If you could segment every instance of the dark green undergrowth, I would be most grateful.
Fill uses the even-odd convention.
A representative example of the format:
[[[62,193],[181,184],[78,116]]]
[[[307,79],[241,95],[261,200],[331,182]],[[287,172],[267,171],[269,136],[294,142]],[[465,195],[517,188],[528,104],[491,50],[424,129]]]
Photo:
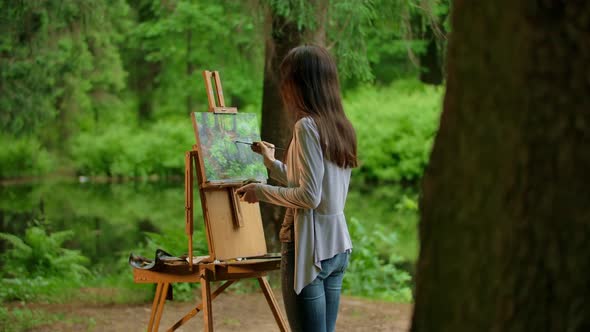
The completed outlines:
[[[355,218],[350,218],[348,224],[354,246],[349,266],[345,275],[343,289],[345,294],[383,300],[399,302],[408,302],[412,300],[411,285],[411,277],[409,273],[399,268],[395,265],[403,259],[393,250],[383,250],[385,246],[395,247],[397,240],[396,234],[389,231],[384,226],[364,223]]]
[[[6,307],[0,306],[0,326],[3,332],[21,332],[28,331],[35,327],[43,325],[49,325],[56,322],[61,321],[65,318],[63,314],[57,314],[49,313],[43,310],[33,310],[25,308],[20,308],[16,307],[10,309]]]
[[[69,302],[73,300],[88,303],[145,303],[152,299],[155,287],[150,284],[135,284],[127,261],[128,255],[119,255],[118,259],[107,267],[100,265],[90,267],[89,260],[78,251],[64,248],[64,242],[72,236],[71,231],[48,233],[39,225],[27,229],[25,237],[21,239],[13,235],[0,233],[0,239],[7,243],[8,249],[0,255],[2,266],[0,285],[0,302],[22,301],[27,302]],[[345,294],[370,298],[404,302],[411,301],[411,279],[407,271],[399,269],[396,264],[404,260],[397,250],[390,250],[397,247],[398,239],[395,233],[388,231],[387,227],[359,221],[355,216],[349,219],[349,226],[354,245],[351,263],[344,282],[344,290]],[[146,241],[133,251],[150,259],[158,247],[175,254],[182,253],[186,251],[186,236],[172,223],[158,230],[144,232]],[[180,283],[174,285],[174,299],[182,301],[193,301],[198,295],[199,284],[195,283]],[[195,255],[202,255],[207,253],[206,242],[197,240],[206,238],[202,228],[197,228],[194,235],[195,241]],[[252,281],[242,281],[231,287],[232,292],[245,293],[258,290],[257,284]],[[278,273],[272,273],[269,277],[274,288],[279,288],[280,282]]]

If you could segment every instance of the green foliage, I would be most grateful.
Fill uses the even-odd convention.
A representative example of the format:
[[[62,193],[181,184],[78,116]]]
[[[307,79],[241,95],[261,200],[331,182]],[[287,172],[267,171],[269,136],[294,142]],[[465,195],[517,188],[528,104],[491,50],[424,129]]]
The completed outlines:
[[[256,5],[246,2],[177,1],[141,0],[77,1],[67,0],[59,3],[43,1],[0,2],[0,13],[3,23],[0,36],[0,87],[3,92],[0,96],[0,126],[12,135],[2,138],[17,151],[0,152],[0,177],[46,173],[52,170],[49,160],[61,160],[60,169],[69,170],[73,164],[76,172],[82,174],[134,176],[180,174],[180,160],[174,157],[182,141],[192,145],[188,132],[176,133],[173,127],[189,128],[184,119],[182,124],[174,119],[195,111],[205,111],[206,99],[199,72],[204,69],[217,69],[222,74],[227,104],[258,112],[262,91],[265,41],[269,32],[260,13],[270,9],[296,23],[306,41],[312,37],[316,30],[325,28],[327,45],[336,56],[345,88],[350,89],[374,76],[378,82],[389,82],[402,76],[416,75],[415,55],[424,51],[425,40],[420,33],[426,24],[447,16],[448,1],[425,1],[347,0],[310,2],[295,0],[268,0]],[[20,141],[32,141],[39,152],[32,166],[23,166],[22,158],[31,155]],[[384,170],[384,180],[416,177],[414,173],[407,175]],[[359,99],[364,96],[362,92],[350,92]],[[319,16],[325,6],[327,17]],[[414,172],[415,165],[406,165],[408,169]],[[369,179],[381,174],[368,174]],[[29,133],[31,138],[22,137]]]
[[[62,276],[38,276],[34,277],[0,278],[0,302],[21,301],[43,301],[60,302],[65,301],[74,297],[75,290],[83,285],[82,280],[70,280]]]
[[[24,234],[24,229],[32,217],[43,221],[44,227],[49,230],[70,230],[77,235],[67,242],[68,247],[80,249],[93,263],[92,268],[102,265],[101,270],[105,275],[128,269],[126,261],[120,262],[118,258],[126,259],[130,252],[142,247],[145,242],[145,232],[161,233],[161,229],[174,230],[182,236],[184,227],[184,201],[183,184],[179,182],[139,182],[90,184],[86,183],[57,183],[47,182],[42,184],[0,187],[0,210],[3,211],[4,229],[13,234]],[[195,211],[195,220],[202,220],[199,207]],[[203,227],[203,223],[195,221],[195,230]],[[179,241],[179,245],[186,244],[186,241]],[[152,255],[153,251],[144,254]],[[195,201],[198,207],[198,197]],[[170,250],[165,247],[161,249]]]
[[[49,139],[52,134],[64,139],[74,127],[69,122],[78,117],[80,113],[93,111],[93,103],[123,89],[125,76],[115,44],[120,38],[120,32],[124,29],[128,10],[125,1],[119,0],[97,2],[88,0],[80,1],[68,1],[57,2],[48,1],[0,1],[0,15],[3,22],[0,35],[0,69],[0,86],[3,92],[0,96],[0,128],[15,134],[30,133],[49,123],[54,127],[53,133],[43,137],[54,144],[59,144],[59,139]]]
[[[441,111],[442,89],[425,85],[414,81],[398,81],[387,87],[364,87],[345,96],[344,104],[346,111],[356,130],[358,143],[358,153],[361,163],[361,167],[355,171],[357,176],[369,181],[378,181],[382,182],[395,181],[417,181],[421,176],[428,160],[435,133],[438,127],[438,119]]]
[[[184,161],[182,157],[185,151],[191,148],[194,138],[189,118],[182,121],[163,121],[150,125],[146,129],[112,125],[99,133],[84,132],[79,135],[74,139],[71,154],[76,163],[77,172],[86,175],[135,176],[145,176],[155,174],[162,175],[183,174]]]
[[[149,96],[140,96],[153,106],[155,118],[173,114],[187,114],[191,111],[205,111],[207,106],[200,71],[207,69],[221,71],[228,106],[235,98],[240,104],[257,102],[261,98],[264,37],[260,38],[262,23],[258,15],[249,15],[249,10],[243,2],[196,1],[182,0],[171,2],[164,2],[157,0],[134,1],[133,11],[137,16],[137,22],[128,33],[127,40],[130,49],[126,56],[132,81],[141,80],[137,86],[132,88],[142,94],[142,90],[148,90]],[[145,73],[143,67],[149,67],[152,72]]]
[[[404,188],[398,185],[364,185],[353,183],[348,194],[345,210],[347,220],[351,218],[385,227],[384,234],[390,234],[395,233],[395,245],[392,246],[385,242],[380,243],[380,246],[373,248],[375,254],[385,257],[393,252],[404,262],[416,262],[418,254],[418,241],[417,232],[418,218],[416,189],[412,187]]]
[[[343,288],[347,294],[400,302],[409,302],[412,298],[410,284],[411,276],[406,272],[396,267],[395,263],[401,259],[390,248],[388,256],[378,255],[375,249],[384,246],[395,247],[397,240],[396,234],[390,231],[385,226],[362,222],[355,218],[349,218],[348,224],[354,247],[351,257],[350,264],[345,275]]]
[[[90,272],[83,266],[88,264],[88,259],[82,255],[76,250],[67,249],[63,247],[64,243],[73,237],[74,233],[70,231],[55,232],[49,235],[42,227],[34,226],[27,229],[23,239],[11,234],[4,233],[0,233],[0,239],[9,243],[11,247],[5,252],[1,254],[3,264],[2,277],[39,277],[52,276],[65,277],[71,280],[78,280]]]
[[[41,227],[33,226],[26,230],[24,238],[5,233],[0,233],[0,239],[8,243],[10,248],[0,255],[2,263],[2,269],[0,283],[0,300],[26,300],[55,290],[55,285],[63,285],[65,280],[72,287],[79,284],[83,279],[89,276],[89,271],[85,266],[90,261],[78,251],[64,248],[64,243],[75,235],[72,231],[62,231],[49,234]]]
[[[307,39],[320,25],[317,6],[327,4],[326,41],[336,58],[343,82],[346,109],[357,131],[362,165],[352,177],[363,183],[416,182],[420,177],[428,157],[440,110],[443,89],[430,88],[411,80],[398,81],[400,77],[417,76],[417,56],[426,50],[425,26],[433,21],[447,28],[449,1],[427,0],[349,0],[327,1],[273,0],[258,2],[186,0],[18,1],[0,0],[0,125],[1,129],[0,178],[39,175],[58,169],[85,175],[127,176],[183,175],[183,153],[195,143],[188,112],[205,110],[206,98],[199,73],[204,69],[220,70],[223,80],[226,103],[260,115],[265,48],[269,30],[261,13],[271,8],[295,22]],[[20,199],[2,187],[1,211],[6,229],[22,235],[25,227],[16,222],[36,211],[62,218],[47,220],[48,230],[71,229],[49,234],[34,225],[22,238],[3,234],[1,239],[11,246],[2,256],[0,299],[36,300],[67,295],[83,279],[85,284],[120,289],[123,295],[110,301],[142,301],[151,295],[149,287],[133,284],[126,260],[130,249],[149,257],[157,247],[178,255],[186,251],[186,237],[182,231],[184,209],[181,188],[151,187],[146,182],[129,185],[82,185],[44,186]],[[347,208],[355,249],[346,283],[352,294],[394,300],[409,300],[408,275],[396,267],[416,258],[416,229],[415,192],[406,193],[383,187],[370,194],[364,186],[352,190]],[[204,230],[195,222],[196,253],[206,252]],[[193,286],[184,283],[174,291],[182,298],[193,298]],[[93,259],[93,276],[87,275],[84,256]],[[394,83],[384,87],[358,86],[373,79],[380,84]],[[85,256],[65,248],[80,248]],[[0,324],[6,315],[0,311]]]
[[[383,8],[376,8],[373,1],[365,0],[361,1],[355,0],[348,0],[344,1],[330,1],[329,13],[334,19],[330,22],[327,37],[333,47],[338,62],[339,72],[343,79],[352,78],[357,78],[363,81],[373,80],[374,76],[367,54],[367,49],[368,33],[373,27],[374,22],[380,20],[379,10],[383,10]]]
[[[374,78],[367,55],[367,42],[368,32],[380,18],[379,11],[372,0],[307,1],[293,0],[267,0],[273,14],[282,17],[284,21],[294,23],[300,32],[304,43],[318,43],[318,38],[326,40],[326,46],[330,49],[337,60],[340,74],[344,79],[351,78],[368,81]],[[273,34],[283,33],[278,26]],[[388,2],[382,2],[382,6],[389,6]]]
[[[43,147],[36,137],[15,138],[7,135],[0,135],[0,140],[2,147],[0,150],[0,178],[7,178],[19,176],[28,176],[45,174],[55,169],[56,163],[55,156],[51,154]]]
[[[436,130],[441,107],[442,89],[424,85],[414,80],[400,80],[386,87],[362,87],[346,95],[344,99],[345,108],[357,132],[359,156],[363,165],[354,174],[368,181],[388,182],[393,181],[418,181],[427,162]],[[182,174],[184,160],[180,157],[194,142],[190,120],[172,118],[141,127],[124,125],[111,125],[100,131],[84,132],[74,137],[71,152],[78,173],[86,175],[137,176]],[[218,146],[211,149],[218,160],[226,160],[225,149]],[[225,170],[232,172],[231,164],[226,162]]]
[[[0,305],[0,326],[2,327],[2,331],[7,332],[20,332],[29,331],[36,326],[48,324],[59,320],[63,318],[62,315],[49,314],[45,311],[16,308],[9,309]]]

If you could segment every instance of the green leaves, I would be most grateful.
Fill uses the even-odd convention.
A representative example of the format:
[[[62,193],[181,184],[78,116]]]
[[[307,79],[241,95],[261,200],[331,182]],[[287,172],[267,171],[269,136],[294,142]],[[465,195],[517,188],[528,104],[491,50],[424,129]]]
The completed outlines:
[[[53,122],[57,119],[63,121],[71,121],[81,113],[90,111],[95,98],[92,93],[100,89],[103,95],[122,89],[124,85],[124,76],[117,48],[113,45],[120,37],[117,27],[124,27],[126,3],[122,0],[114,0],[109,3],[92,1],[69,1],[56,3],[49,1],[23,1],[16,3],[5,1],[0,2],[0,11],[10,10],[3,17],[3,26],[9,27],[0,36],[2,55],[0,59],[0,86],[3,92],[0,96],[0,127],[5,131],[18,136],[31,133],[48,124],[59,128],[60,139],[66,137],[73,128],[61,123],[62,127]]]
[[[150,95],[146,97],[158,117],[174,114],[187,114],[191,111],[206,111],[206,98],[200,73],[203,69],[221,71],[227,105],[231,105],[234,98],[243,103],[257,103],[261,96],[264,40],[260,32],[262,28],[262,20],[255,15],[249,15],[247,5],[237,2],[195,1],[183,0],[172,2],[152,1],[136,3],[132,9],[138,16],[136,24],[128,33],[127,40],[130,49],[124,50],[131,82],[139,81],[137,86],[129,86],[141,94],[144,90]],[[141,72],[149,66],[157,68],[147,77]],[[153,83],[153,91],[149,90]]]
[[[31,247],[26,244],[23,240],[16,236],[11,234],[5,233],[0,233],[0,239],[5,240],[13,246],[14,250],[15,256],[22,258],[28,258],[32,255],[33,251]]]
[[[82,133],[74,139],[71,153],[79,173],[87,175],[134,176],[163,175],[182,174],[184,166],[184,160],[182,156],[185,150],[190,149],[194,140],[194,135],[189,120],[181,121],[162,121],[144,128],[134,128],[126,126],[110,126],[100,133]]]
[[[348,224],[354,246],[349,266],[345,275],[343,289],[348,294],[367,297],[399,302],[408,302],[412,300],[411,287],[410,289],[411,277],[407,272],[397,268],[395,264],[399,259],[393,253],[388,257],[380,257],[376,248],[385,245],[393,252],[391,248],[397,245],[396,234],[390,231],[381,225],[376,225],[370,221],[360,221],[355,218],[349,218]]]
[[[2,147],[0,150],[0,177],[7,178],[18,176],[37,175],[44,174],[54,169],[56,165],[55,157],[48,152],[47,149],[43,148],[37,139],[33,137],[25,137],[18,139],[5,135],[0,135],[0,144]]]
[[[73,237],[74,233],[71,231],[64,231],[47,234],[45,230],[37,226],[27,228],[24,238],[22,239],[10,234],[0,233],[0,238],[8,242],[12,247],[1,255],[4,263],[2,274],[5,277],[15,277],[19,278],[26,277],[60,276],[78,279],[89,272],[84,265],[88,264],[88,259],[81,255],[79,251],[67,249],[63,248],[64,242]]]
[[[398,81],[388,87],[364,87],[346,96],[344,102],[346,112],[356,129],[358,142],[358,152],[361,163],[361,167],[354,172],[367,180],[385,182],[398,181],[416,181],[420,178],[427,163],[433,139],[438,127],[438,120],[442,105],[442,89],[424,85],[415,81]]]

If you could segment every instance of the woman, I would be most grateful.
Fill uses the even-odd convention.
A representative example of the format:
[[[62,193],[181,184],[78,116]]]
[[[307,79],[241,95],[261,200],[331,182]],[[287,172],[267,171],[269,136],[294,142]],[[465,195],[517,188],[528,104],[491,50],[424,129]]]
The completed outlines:
[[[334,331],[337,316],[343,277],[348,263],[352,245],[343,212],[352,168],[357,166],[355,132],[342,107],[339,83],[336,66],[326,49],[316,46],[301,46],[291,50],[280,65],[281,79],[280,90],[284,105],[297,119],[293,129],[293,136],[284,163],[274,158],[274,145],[262,141],[252,147],[263,156],[265,165],[270,171],[270,176],[287,187],[282,187],[260,184],[249,184],[237,190],[242,199],[250,203],[262,201],[288,207],[280,233],[283,257],[281,266],[283,296],[288,318],[293,331]]]

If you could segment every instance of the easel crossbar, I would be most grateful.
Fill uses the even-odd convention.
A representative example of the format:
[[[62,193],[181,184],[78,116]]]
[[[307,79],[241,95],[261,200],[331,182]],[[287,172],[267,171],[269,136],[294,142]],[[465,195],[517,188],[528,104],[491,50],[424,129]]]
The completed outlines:
[[[203,308],[203,303],[201,302],[187,314],[174,324],[171,328],[166,331],[173,332],[193,317],[197,315]],[[229,280],[224,283],[215,290],[211,295],[210,299],[213,300],[226,289],[231,285],[240,280]]]

